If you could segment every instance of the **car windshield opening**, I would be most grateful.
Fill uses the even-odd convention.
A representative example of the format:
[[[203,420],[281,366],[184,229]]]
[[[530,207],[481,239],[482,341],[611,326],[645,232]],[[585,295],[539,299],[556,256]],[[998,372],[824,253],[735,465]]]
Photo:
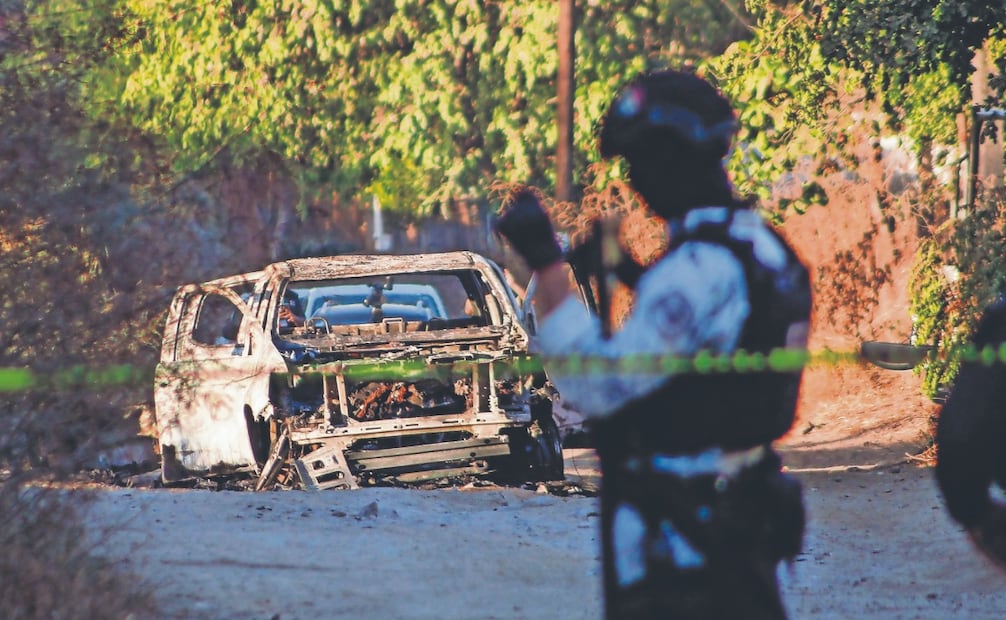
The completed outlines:
[[[291,281],[283,302],[300,309],[308,326],[362,325],[392,321],[407,324],[415,323],[431,328],[483,326],[492,322],[485,300],[486,285],[479,274],[471,270],[431,273],[423,272],[309,281]]]

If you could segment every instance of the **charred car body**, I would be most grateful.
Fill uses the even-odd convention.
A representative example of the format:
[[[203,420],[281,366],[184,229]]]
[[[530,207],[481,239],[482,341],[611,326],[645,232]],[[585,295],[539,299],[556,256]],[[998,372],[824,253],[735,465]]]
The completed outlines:
[[[355,255],[287,260],[251,273],[180,287],[170,305],[155,382],[155,414],[163,481],[170,484],[202,477],[249,474],[259,490],[278,483],[310,489],[353,488],[358,485],[492,474],[512,481],[563,479],[561,437],[552,415],[553,393],[545,375],[528,357],[529,337],[535,326],[530,305],[520,305],[497,264],[471,251],[407,255]]]

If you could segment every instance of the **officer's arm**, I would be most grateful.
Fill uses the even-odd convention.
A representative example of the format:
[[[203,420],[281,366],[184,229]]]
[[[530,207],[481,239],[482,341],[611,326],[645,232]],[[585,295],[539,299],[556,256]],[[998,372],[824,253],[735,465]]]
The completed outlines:
[[[673,355],[689,356],[706,347],[718,352],[730,350],[735,346],[749,309],[743,268],[728,249],[714,244],[693,243],[660,262],[641,280],[633,310],[621,327],[606,341],[601,335],[599,320],[568,295],[540,324],[537,342],[540,351],[548,355],[598,357],[623,360],[634,357]],[[610,370],[600,373],[586,365],[568,368],[549,366],[550,375],[563,397],[577,406],[587,415],[598,416],[608,415],[628,401],[651,392],[667,380],[668,375],[652,365],[650,372]]]
[[[565,262],[557,262],[538,271],[538,281],[534,294],[535,309],[539,317],[545,319],[572,294],[571,286]]]

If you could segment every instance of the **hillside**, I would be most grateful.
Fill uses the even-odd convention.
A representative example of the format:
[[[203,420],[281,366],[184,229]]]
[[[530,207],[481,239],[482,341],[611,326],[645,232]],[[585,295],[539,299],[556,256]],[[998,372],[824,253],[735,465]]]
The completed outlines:
[[[918,242],[917,226],[908,207],[889,207],[886,212],[879,206],[871,184],[836,184],[829,188],[830,203],[787,218],[781,229],[812,270],[815,298],[810,350],[857,351],[862,340],[908,342],[911,330],[908,288],[913,259]],[[870,466],[904,460],[907,455],[917,455],[928,447],[931,420],[939,407],[922,394],[920,377],[912,371],[889,371],[864,363],[810,368],[805,375],[796,425],[784,440],[789,467]]]

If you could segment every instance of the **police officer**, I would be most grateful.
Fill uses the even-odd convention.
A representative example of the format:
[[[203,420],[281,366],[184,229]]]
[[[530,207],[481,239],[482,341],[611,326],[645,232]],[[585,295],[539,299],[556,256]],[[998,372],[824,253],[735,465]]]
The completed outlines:
[[[738,363],[733,372],[627,372],[583,373],[555,364],[547,369],[562,395],[588,416],[602,468],[601,517],[606,617],[613,618],[786,618],[777,580],[777,566],[800,552],[805,517],[799,483],[784,472],[771,442],[786,433],[793,421],[801,370],[780,371]],[[710,83],[688,72],[662,71],[638,76],[620,91],[602,120],[598,146],[603,157],[621,156],[627,162],[629,182],[649,209],[668,222],[669,250],[634,279],[634,309],[607,339],[598,320],[575,297],[550,220],[532,188],[520,188],[506,198],[496,228],[540,277],[534,300],[541,320],[537,345],[546,358],[576,355],[612,358],[744,353],[745,360],[761,360],[776,348],[805,348],[811,302],[808,272],[784,240],[748,204],[736,197],[723,165],[736,127],[732,106]]]
[[[935,477],[950,516],[964,528],[977,548],[1001,568],[1006,569],[1006,505],[994,498],[993,486],[1006,487],[1006,455],[1002,448],[1006,438],[1006,419],[1002,414],[1003,404],[1006,399],[1006,367],[1001,363],[989,364],[977,359],[964,359],[961,363],[952,388],[940,411],[936,431],[937,458]],[[979,351],[1006,344],[1006,296],[1001,296],[985,309],[972,335],[972,345]]]

